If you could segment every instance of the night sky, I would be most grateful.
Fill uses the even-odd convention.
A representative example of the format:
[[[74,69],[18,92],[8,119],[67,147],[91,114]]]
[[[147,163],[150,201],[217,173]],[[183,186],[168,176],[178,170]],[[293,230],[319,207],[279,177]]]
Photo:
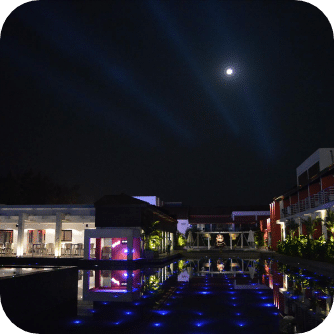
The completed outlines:
[[[1,156],[0,174],[4,176],[11,170],[18,173],[28,170],[40,171],[62,184],[79,184],[83,203],[91,203],[106,194],[155,195],[166,201],[180,201],[189,205],[266,205],[296,184],[296,167],[320,147],[333,147],[333,76],[334,52],[332,27],[321,11],[309,4],[300,2],[242,1],[188,1],[184,2],[148,1],[78,1],[40,1],[23,4],[8,17],[1,32],[0,53],[1,118],[0,125]],[[224,73],[229,66],[235,74],[230,77]]]

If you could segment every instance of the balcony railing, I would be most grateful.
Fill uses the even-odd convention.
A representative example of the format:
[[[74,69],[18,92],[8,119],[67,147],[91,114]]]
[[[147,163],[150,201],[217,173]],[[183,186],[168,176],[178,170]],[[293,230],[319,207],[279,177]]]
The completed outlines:
[[[334,201],[334,186],[331,186],[319,192],[304,199],[281,210],[281,217],[284,218],[306,211],[312,208],[315,208],[321,205]]]

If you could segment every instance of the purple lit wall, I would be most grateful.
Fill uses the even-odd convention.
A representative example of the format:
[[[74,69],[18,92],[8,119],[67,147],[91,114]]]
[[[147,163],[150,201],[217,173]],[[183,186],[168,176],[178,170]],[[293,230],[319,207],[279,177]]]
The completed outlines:
[[[139,238],[133,238],[133,260],[140,258],[140,251],[141,239]]]
[[[127,239],[125,238],[112,238],[112,260],[127,260]]]

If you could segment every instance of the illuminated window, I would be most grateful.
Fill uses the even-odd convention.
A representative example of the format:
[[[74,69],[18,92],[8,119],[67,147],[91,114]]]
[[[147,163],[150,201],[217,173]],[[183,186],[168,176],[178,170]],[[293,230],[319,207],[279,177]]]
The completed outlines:
[[[62,236],[61,241],[70,241],[71,243],[72,239],[72,230],[62,230]]]
[[[7,242],[12,243],[13,241],[13,230],[0,230],[0,244],[5,244]]]
[[[46,231],[44,230],[28,230],[28,243],[36,244],[37,243],[45,243],[45,237]]]

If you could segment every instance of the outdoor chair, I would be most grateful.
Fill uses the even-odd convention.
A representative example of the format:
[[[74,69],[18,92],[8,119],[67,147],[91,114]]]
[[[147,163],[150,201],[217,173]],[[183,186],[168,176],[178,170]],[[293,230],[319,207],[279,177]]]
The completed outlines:
[[[47,255],[47,251],[46,244],[44,243],[41,244],[40,254],[43,255]]]
[[[96,248],[95,248],[93,243],[91,243],[90,246],[90,258],[95,258],[96,255],[95,254]]]
[[[5,252],[5,248],[3,243],[0,243],[0,255],[4,254]]]
[[[12,254],[12,244],[8,242],[6,242],[5,245],[5,254],[10,255]]]
[[[110,246],[106,246],[102,248],[102,259],[111,259],[111,248]]]
[[[72,244],[70,243],[66,243],[65,246],[65,255],[72,255]]]
[[[32,254],[33,250],[33,244],[32,243],[28,243],[27,247],[27,251],[26,254]]]
[[[54,244],[52,243],[48,243],[46,246],[46,254],[49,255],[54,255]]]
[[[85,254],[83,254],[84,252],[83,247],[83,243],[78,243],[77,248],[77,254],[78,256],[82,256]]]

